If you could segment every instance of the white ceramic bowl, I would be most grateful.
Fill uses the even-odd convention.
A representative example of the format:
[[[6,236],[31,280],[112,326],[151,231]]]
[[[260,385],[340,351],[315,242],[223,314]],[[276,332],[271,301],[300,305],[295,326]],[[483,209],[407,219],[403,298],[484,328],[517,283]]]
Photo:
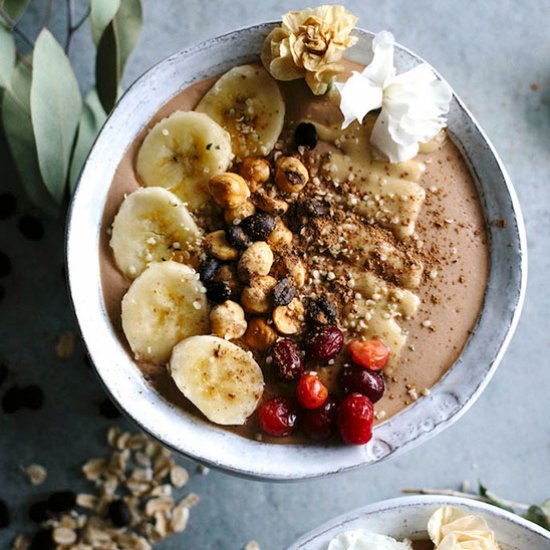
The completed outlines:
[[[385,501],[360,508],[331,520],[302,537],[286,550],[326,550],[330,540],[343,532],[358,529],[363,529],[400,539],[409,538],[413,539],[426,538],[426,527],[431,514],[441,506],[456,506],[468,512],[485,518],[500,544],[503,550],[550,550],[550,533],[537,525],[505,510],[483,503],[461,498],[438,496],[409,496]]]
[[[305,446],[271,445],[242,438],[176,408],[162,398],[148,385],[116,336],[106,314],[101,289],[98,251],[102,213],[109,186],[117,166],[127,147],[162,105],[180,91],[198,80],[218,74],[233,66],[257,59],[263,41],[274,23],[268,23],[239,30],[205,42],[171,56],[151,69],[127,91],[104,126],[86,162],[72,203],[67,232],[67,259],[71,295],[83,337],[98,374],[114,400],[141,428],[174,450],[204,463],[242,475],[260,478],[288,480],[319,476],[349,470],[396,456],[428,439],[456,421],[477,399],[495,372],[517,323],[525,287],[526,267],[524,227],[515,192],[495,151],[471,115],[457,97],[453,97],[449,117],[449,132],[469,162],[477,185],[487,220],[502,219],[508,221],[505,228],[489,226],[491,269],[484,306],[477,325],[462,355],[427,397],[423,397],[403,411],[375,429],[372,442],[366,447],[309,445]],[[372,33],[357,28],[360,41],[349,53],[349,57],[364,63],[369,61]],[[399,46],[396,51],[396,64],[401,71],[418,64],[421,59]]]

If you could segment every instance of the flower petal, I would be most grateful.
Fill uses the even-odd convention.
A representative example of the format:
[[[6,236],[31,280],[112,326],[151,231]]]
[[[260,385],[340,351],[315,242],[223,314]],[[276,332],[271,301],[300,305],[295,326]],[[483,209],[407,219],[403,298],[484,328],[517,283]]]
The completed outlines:
[[[391,163],[396,163],[411,159],[418,154],[419,145],[416,141],[412,143],[404,144],[397,143],[394,138],[391,130],[398,122],[389,115],[383,108],[376,121],[371,134],[370,140],[373,145],[388,158]]]
[[[380,108],[382,104],[382,89],[378,87],[360,73],[354,72],[350,78],[344,83],[336,83],[335,85],[340,93],[340,109],[344,117],[342,128],[346,128],[349,124],[355,120],[362,122],[367,113],[372,110]]]
[[[373,58],[370,64],[362,71],[362,75],[369,79],[374,83],[381,87],[385,86],[387,82],[395,76],[396,72],[394,65],[394,37],[389,31],[382,31],[375,36],[372,43],[373,54]]]

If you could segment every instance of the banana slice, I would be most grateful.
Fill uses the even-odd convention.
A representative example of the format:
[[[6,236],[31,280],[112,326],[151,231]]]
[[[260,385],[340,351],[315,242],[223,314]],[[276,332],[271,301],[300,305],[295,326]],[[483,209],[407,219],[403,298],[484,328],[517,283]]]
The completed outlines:
[[[231,136],[211,118],[203,113],[177,111],[162,120],[153,127],[145,139],[138,153],[137,162],[137,174],[145,187],[158,186],[168,189],[178,196],[188,206],[191,211],[195,211],[205,204],[209,198],[207,184],[210,177],[226,171],[233,157],[231,146]]]
[[[143,272],[149,263],[174,259],[188,263],[197,252],[202,235],[193,218],[181,201],[171,192],[159,187],[151,187],[137,190],[125,198],[113,223],[110,244],[113,250],[115,262],[124,275],[133,280]]]
[[[231,134],[233,151],[238,158],[243,159],[249,156],[270,154],[283,128],[285,109],[284,100],[277,84],[267,71],[258,65],[244,65],[233,68],[222,76],[218,80],[197,106],[196,110],[208,114]]]
[[[185,265],[171,261],[159,263],[153,263],[133,282],[122,301],[122,325],[124,333],[136,358],[159,364],[165,363],[169,360],[173,347],[180,341],[187,337],[209,332],[209,327],[207,301],[203,287],[193,269]]]
[[[182,393],[212,422],[223,425],[242,425],[255,410],[263,393],[264,383],[262,371],[254,359],[240,347],[216,336],[195,336],[183,340],[174,348],[168,368],[176,384]]]

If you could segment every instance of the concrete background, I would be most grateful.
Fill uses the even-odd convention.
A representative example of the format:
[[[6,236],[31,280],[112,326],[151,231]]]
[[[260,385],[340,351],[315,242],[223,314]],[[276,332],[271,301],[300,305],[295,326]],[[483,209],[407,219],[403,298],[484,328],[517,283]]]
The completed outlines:
[[[550,225],[550,3],[545,0],[502,1],[492,0],[393,0],[377,1],[343,2],[360,18],[359,25],[374,31],[390,29],[399,41],[437,66],[469,106],[495,144],[511,174],[525,214],[530,249],[528,293],[523,316],[511,347],[492,383],[470,413],[443,434],[400,459],[346,475],[286,485],[248,481],[213,472],[207,476],[193,475],[188,487],[202,496],[201,504],[193,510],[187,532],[158,546],[162,549],[240,549],[250,539],[258,540],[263,550],[279,550],[316,525],[354,507],[395,496],[405,487],[458,487],[463,480],[481,481],[502,496],[534,504],[550,497],[550,432],[548,411],[550,391],[548,314],[550,303],[548,284]],[[47,220],[45,239],[35,243],[22,238],[16,228],[17,217],[33,210],[24,200],[2,143],[0,151],[3,157],[0,186],[12,190],[19,198],[17,216],[0,224],[0,249],[12,258],[13,274],[0,281],[8,293],[0,305],[0,360],[9,364],[12,373],[2,392],[13,383],[38,382],[46,392],[46,406],[38,413],[27,411],[8,416],[0,411],[0,497],[10,504],[14,518],[11,529],[0,530],[0,548],[7,548],[16,531],[30,529],[25,511],[31,499],[63,487],[78,487],[79,467],[88,457],[104,454],[103,433],[110,422],[99,416],[97,406],[104,394],[92,370],[86,367],[80,346],[71,359],[57,359],[53,348],[59,332],[76,328],[62,278],[63,252],[63,223]],[[179,49],[240,26],[276,18],[285,11],[303,7],[302,2],[226,0],[195,1],[145,0],[145,27],[138,46],[130,61],[126,79],[128,83],[157,61]],[[89,32],[85,27],[74,40],[71,53],[84,89],[90,84],[94,68]],[[18,470],[18,465],[38,462],[49,468],[49,479],[43,487],[31,488]],[[44,15],[44,1],[34,0],[21,25],[34,35]],[[52,28],[62,38],[64,30],[64,2],[55,0]]]

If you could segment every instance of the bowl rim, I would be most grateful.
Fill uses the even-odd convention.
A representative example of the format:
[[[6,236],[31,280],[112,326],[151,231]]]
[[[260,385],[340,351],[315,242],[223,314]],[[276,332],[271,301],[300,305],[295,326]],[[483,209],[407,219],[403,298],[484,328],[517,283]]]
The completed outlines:
[[[420,509],[425,508],[448,506],[454,506],[479,512],[484,516],[490,516],[502,519],[515,526],[529,531],[541,537],[550,546],[550,532],[538,525],[512,512],[485,502],[456,496],[436,495],[409,495],[375,502],[349,511],[332,518],[304,534],[295,542],[288,546],[286,550],[307,550],[305,545],[313,543],[322,536],[333,530],[335,535],[345,532],[347,524],[382,513],[394,510],[402,510],[408,508]]]
[[[102,365],[98,366],[94,357],[97,348],[92,342],[93,338],[83,327],[86,313],[82,307],[83,296],[77,285],[78,270],[74,252],[77,245],[74,227],[79,213],[84,206],[82,196],[85,185],[91,185],[89,174],[93,167],[91,163],[98,144],[113,130],[110,124],[130,96],[135,94],[137,89],[145,86],[158,72],[168,68],[173,60],[187,58],[242,33],[267,33],[279,21],[246,26],[201,42],[167,57],[143,73],[124,93],[98,135],[82,169],[77,187],[71,202],[66,227],[66,253],[69,293],[83,340],[99,377],[107,392],[127,416],[137,423],[140,428],[169,448],[192,459],[243,477],[284,481],[296,480],[349,471],[360,467],[396,457],[438,433],[459,419],[474,403],[491,380],[510,342],[518,323],[525,296],[527,272],[527,258],[526,237],[523,219],[517,196],[505,167],[486,135],[462,101],[453,90],[453,102],[475,129],[496,165],[506,189],[507,197],[510,201],[515,227],[516,252],[520,262],[513,267],[518,271],[519,283],[513,298],[511,318],[484,377],[451,415],[425,430],[416,437],[411,437],[379,458],[370,446],[365,452],[356,453],[354,458],[341,459],[345,464],[318,467],[311,469],[289,468],[287,463],[283,468],[276,460],[272,460],[272,469],[258,466],[249,459],[244,467],[240,459],[232,462],[212,453],[205,453],[203,449],[182,448],[149,424],[149,419],[134,408],[129,412],[130,403],[120,404],[123,397],[114,390],[110,382],[110,372]],[[245,458],[250,444],[272,447],[290,447],[285,445],[268,445],[230,434],[241,439]],[[397,43],[396,50],[410,56],[414,63],[426,63],[423,58]],[[313,447],[326,451],[339,447],[316,445],[293,445],[294,449],[311,451]],[[371,40],[375,33],[357,27],[353,32]],[[420,403],[416,402],[390,419],[394,420]],[[453,365],[434,387],[438,387],[453,368]],[[99,308],[103,310],[103,298],[101,294]],[[110,324],[104,310],[103,321]],[[432,67],[440,79],[445,79]],[[99,226],[96,230],[99,241]],[[166,97],[163,104],[171,98]]]

